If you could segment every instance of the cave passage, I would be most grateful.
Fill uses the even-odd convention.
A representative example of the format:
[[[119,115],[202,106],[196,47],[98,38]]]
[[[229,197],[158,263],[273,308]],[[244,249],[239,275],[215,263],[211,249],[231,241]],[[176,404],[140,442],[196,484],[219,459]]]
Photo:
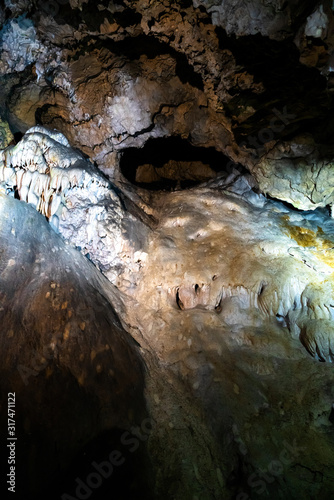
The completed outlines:
[[[149,139],[142,149],[134,148],[129,148],[123,151],[120,161],[120,169],[123,175],[133,184],[151,190],[163,190],[186,189],[199,184],[214,177],[220,172],[226,171],[231,163],[230,159],[222,153],[211,147],[208,148],[192,146],[188,141],[176,136],[167,138]]]

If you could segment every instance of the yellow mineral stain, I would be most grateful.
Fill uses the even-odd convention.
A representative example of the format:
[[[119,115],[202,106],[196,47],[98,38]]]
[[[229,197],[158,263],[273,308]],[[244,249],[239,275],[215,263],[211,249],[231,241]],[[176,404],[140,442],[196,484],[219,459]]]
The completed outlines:
[[[297,242],[299,246],[306,248],[310,248],[313,255],[317,257],[322,262],[334,268],[334,242],[324,236],[325,234],[321,227],[317,226],[317,232],[304,227],[291,225],[289,222],[289,216],[286,215],[282,217],[282,225],[286,234]]]
[[[84,331],[86,326],[85,322],[81,322],[79,325],[79,326],[82,332],[83,331]]]
[[[62,304],[61,308],[62,310],[67,309],[68,302],[66,301]]]
[[[71,318],[72,314],[72,310],[68,310],[68,317]]]
[[[334,252],[331,248],[331,250],[324,250],[320,253],[321,252],[311,252],[315,255],[316,255],[319,260],[331,267],[334,268]]]
[[[295,226],[289,223],[289,216],[285,215],[286,216],[282,216],[282,225],[285,231],[284,231],[289,237],[293,239],[297,242],[299,246],[304,247],[310,247],[315,246],[317,233],[307,228],[299,226]]]
[[[9,330],[7,336],[8,338],[12,338],[14,336],[14,332],[11,328],[11,330]]]
[[[48,378],[52,375],[53,371],[53,369],[52,368],[48,366],[45,371],[46,378]]]
[[[45,297],[47,300],[50,296],[51,295],[49,291],[48,291],[45,296]]]
[[[85,379],[84,375],[80,375],[78,378],[78,381],[79,385],[83,386],[84,385],[84,381]]]

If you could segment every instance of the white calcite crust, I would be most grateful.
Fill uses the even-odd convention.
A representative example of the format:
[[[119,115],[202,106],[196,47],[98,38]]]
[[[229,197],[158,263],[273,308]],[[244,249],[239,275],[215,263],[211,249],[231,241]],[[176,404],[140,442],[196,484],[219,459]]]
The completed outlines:
[[[65,239],[78,248],[86,255],[114,282],[126,263],[126,272],[135,273],[138,267],[134,260],[133,255],[136,250],[133,245],[124,235],[127,230],[121,225],[125,215],[121,202],[110,182],[80,153],[71,148],[65,136],[57,131],[38,126],[30,129],[18,144],[0,152],[0,190],[31,204],[48,219],[51,224]]]

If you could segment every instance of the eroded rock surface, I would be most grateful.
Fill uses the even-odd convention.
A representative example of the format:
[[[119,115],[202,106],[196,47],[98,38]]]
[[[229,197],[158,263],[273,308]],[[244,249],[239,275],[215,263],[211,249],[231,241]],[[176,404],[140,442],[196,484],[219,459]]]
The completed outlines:
[[[280,142],[262,158],[252,170],[262,192],[266,193],[275,198],[286,201],[297,208],[303,210],[313,210],[318,207],[332,206],[334,200],[333,147],[319,147],[310,136],[300,136],[295,138],[293,142]]]

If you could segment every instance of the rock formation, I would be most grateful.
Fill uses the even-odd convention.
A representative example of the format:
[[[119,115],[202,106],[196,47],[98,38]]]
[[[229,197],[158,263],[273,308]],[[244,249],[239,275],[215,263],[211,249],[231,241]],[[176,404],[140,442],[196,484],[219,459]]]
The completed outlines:
[[[182,0],[173,2],[65,0],[6,0],[0,10],[0,211],[1,435],[15,450],[15,473],[11,472],[18,498],[73,500],[83,498],[194,500],[329,498],[333,497],[334,347],[334,267],[333,88],[334,28],[331,2],[231,1]],[[0,453],[8,473],[10,449],[4,444]],[[15,393],[15,414],[7,410],[9,393]]]

